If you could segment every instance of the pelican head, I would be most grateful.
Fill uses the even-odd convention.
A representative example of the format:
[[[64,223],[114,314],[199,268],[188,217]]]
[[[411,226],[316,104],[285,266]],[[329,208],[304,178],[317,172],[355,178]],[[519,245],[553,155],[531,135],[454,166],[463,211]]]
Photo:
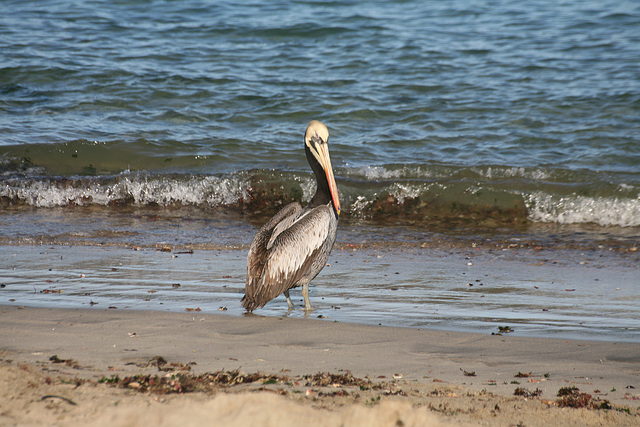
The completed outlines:
[[[333,172],[329,154],[328,145],[329,132],[326,126],[321,122],[316,120],[312,120],[307,127],[305,134],[305,145],[309,162],[316,174],[319,186],[323,184],[321,180],[326,180],[327,187],[330,193],[334,208],[337,214],[340,215],[340,204],[338,191]],[[322,168],[323,174],[316,168],[315,161]]]

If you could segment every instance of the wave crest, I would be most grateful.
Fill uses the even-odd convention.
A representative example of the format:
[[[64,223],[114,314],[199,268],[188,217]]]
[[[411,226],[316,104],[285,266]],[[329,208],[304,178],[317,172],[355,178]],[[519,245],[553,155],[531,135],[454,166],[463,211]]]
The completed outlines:
[[[190,176],[150,176],[142,174],[122,174],[115,177],[82,177],[58,179],[48,178],[10,179],[5,181],[0,188],[0,199],[9,204],[25,204],[36,207],[56,207],[74,205],[79,206],[100,205],[104,206],[113,205],[153,205],[168,206],[176,204],[218,206],[235,204],[248,197],[248,184],[242,177]]]
[[[427,227],[438,223],[473,227],[520,226],[529,223],[594,224],[605,227],[640,227],[640,196],[636,180],[614,180],[589,172],[582,175],[576,171],[540,170],[505,167],[469,168],[437,165],[392,165],[338,170],[339,190],[343,211],[347,217],[386,222],[403,221]],[[238,210],[263,214],[272,214],[283,205],[292,201],[309,202],[315,190],[315,181],[312,174],[269,170],[249,170],[220,175],[192,174],[157,174],[128,172],[113,176],[59,177],[39,176],[0,178],[0,205],[26,205],[40,208],[74,206],[161,206],[165,207],[182,206]]]
[[[575,195],[563,196],[536,192],[525,196],[525,202],[528,212],[528,216],[531,221],[538,222],[566,224],[580,224],[591,223],[603,226],[634,227],[640,226],[640,199],[622,198],[591,197]]]

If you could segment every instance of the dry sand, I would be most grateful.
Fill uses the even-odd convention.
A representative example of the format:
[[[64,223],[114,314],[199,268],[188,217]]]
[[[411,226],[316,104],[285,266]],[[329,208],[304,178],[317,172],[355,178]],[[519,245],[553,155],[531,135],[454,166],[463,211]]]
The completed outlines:
[[[5,425],[223,425],[328,425],[372,426],[413,425],[576,425],[640,425],[640,344],[524,338],[337,323],[314,319],[267,318],[256,315],[240,317],[194,313],[170,313],[118,310],[71,310],[0,306],[0,424]],[[221,371],[264,373],[259,379],[237,385],[221,384],[202,392],[162,394],[141,391],[140,382],[128,380],[126,388],[99,381],[145,374],[172,380],[179,371],[194,376]],[[558,389],[574,386],[592,396],[592,402],[608,401],[613,409],[558,408]],[[175,372],[171,372],[148,362],[160,355]],[[323,372],[324,384],[303,377]],[[513,396],[517,387],[531,395]],[[354,379],[351,383],[339,384],[346,377]],[[271,373],[278,378],[266,380]]]

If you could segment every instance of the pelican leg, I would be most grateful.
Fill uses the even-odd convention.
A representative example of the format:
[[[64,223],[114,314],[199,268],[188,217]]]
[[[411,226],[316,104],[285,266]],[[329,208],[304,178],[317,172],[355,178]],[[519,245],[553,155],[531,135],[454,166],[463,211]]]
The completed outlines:
[[[294,306],[290,298],[289,291],[290,290],[286,290],[284,293],[285,296],[288,304],[289,310],[293,310],[294,308]]]
[[[311,311],[312,309],[309,298],[309,285],[310,284],[307,283],[303,284],[303,288],[302,292],[305,302],[305,310],[307,311]]]

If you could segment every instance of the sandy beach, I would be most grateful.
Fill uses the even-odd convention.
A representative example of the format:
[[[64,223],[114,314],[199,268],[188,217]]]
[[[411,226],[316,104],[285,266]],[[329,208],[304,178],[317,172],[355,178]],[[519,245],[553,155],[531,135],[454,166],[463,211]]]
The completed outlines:
[[[640,426],[640,86],[638,82],[640,2],[447,2],[395,1],[357,2],[295,1],[291,2],[99,1],[88,2],[6,1],[0,18],[3,60],[0,78],[0,427],[7,426],[478,426]],[[254,238],[271,218],[294,201],[311,208],[332,205],[325,220],[299,215],[291,232],[268,236],[268,251],[288,264],[323,266],[304,298],[299,287],[289,295],[295,307],[312,304],[313,312],[290,309],[283,293],[248,315],[243,304]],[[278,265],[269,276],[292,277]],[[295,251],[277,249],[285,241],[295,242]]]
[[[151,311],[51,309],[0,305],[0,403],[1,425],[105,425],[119,426],[147,424],[168,425],[299,425],[302,419],[307,425],[637,425],[640,420],[640,344],[531,338],[338,323],[319,320],[189,313],[164,313]],[[563,407],[557,392],[573,388],[587,408]],[[165,389],[146,389],[150,382],[165,378]],[[205,388],[189,390],[188,378],[197,378]]]

